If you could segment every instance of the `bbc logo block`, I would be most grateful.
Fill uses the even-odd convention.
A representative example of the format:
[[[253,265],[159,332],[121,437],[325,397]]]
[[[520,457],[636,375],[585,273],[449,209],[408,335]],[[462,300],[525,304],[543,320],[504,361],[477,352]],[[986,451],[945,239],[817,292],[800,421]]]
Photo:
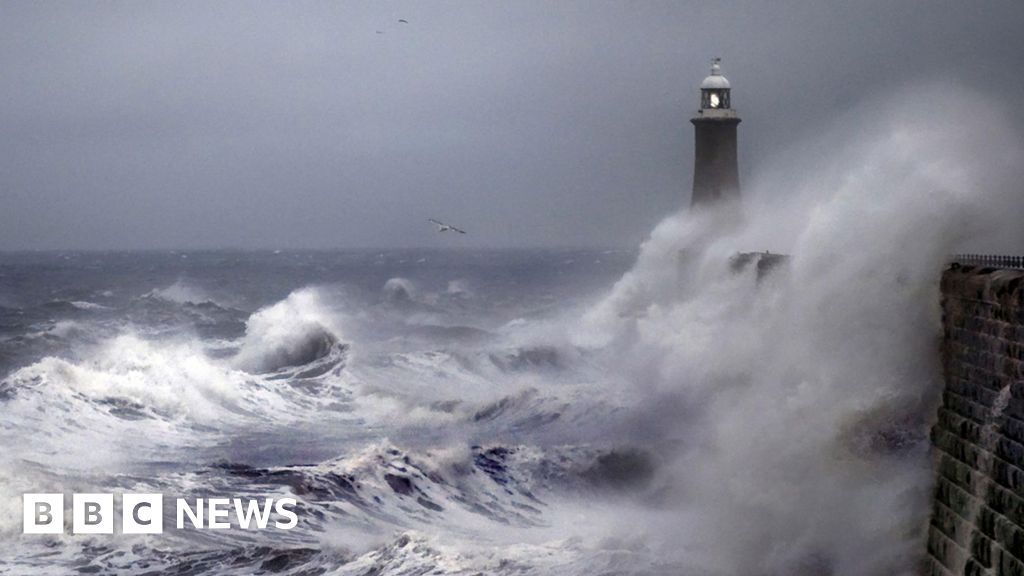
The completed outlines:
[[[80,494],[75,493],[73,497],[72,516],[74,534],[113,534],[113,494],[84,493]]]
[[[158,534],[163,532],[163,496],[159,494],[123,494],[122,499],[122,532],[126,534]]]
[[[115,514],[114,495],[107,493],[77,493],[72,495],[72,533],[77,534],[113,534]],[[64,514],[64,494],[41,494],[29,493],[23,495],[23,533],[28,534],[61,534],[65,533]],[[163,532],[163,496],[159,494],[124,494],[122,498],[121,517],[122,532],[126,534],[159,534]]]
[[[63,516],[64,510],[64,494],[23,494],[23,530],[25,534],[62,534],[64,530]]]

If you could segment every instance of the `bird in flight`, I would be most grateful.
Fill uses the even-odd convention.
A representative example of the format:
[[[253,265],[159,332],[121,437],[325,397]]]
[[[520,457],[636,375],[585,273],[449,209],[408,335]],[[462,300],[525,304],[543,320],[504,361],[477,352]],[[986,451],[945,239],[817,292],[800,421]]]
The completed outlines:
[[[408,24],[409,22],[407,20],[403,19],[399,19],[398,22],[401,23]]]
[[[434,224],[438,227],[438,232],[444,232],[451,231],[456,232],[462,234],[466,234],[465,231],[450,225],[441,222],[434,219],[428,219],[428,221]]]

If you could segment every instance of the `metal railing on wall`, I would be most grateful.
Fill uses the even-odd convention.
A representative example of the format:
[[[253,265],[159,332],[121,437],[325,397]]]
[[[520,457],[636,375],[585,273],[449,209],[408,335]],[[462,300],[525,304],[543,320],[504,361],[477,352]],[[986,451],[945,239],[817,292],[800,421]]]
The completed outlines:
[[[993,267],[1019,269],[1024,269],[1024,256],[988,255],[990,254],[958,254],[951,257],[951,262],[966,265]]]

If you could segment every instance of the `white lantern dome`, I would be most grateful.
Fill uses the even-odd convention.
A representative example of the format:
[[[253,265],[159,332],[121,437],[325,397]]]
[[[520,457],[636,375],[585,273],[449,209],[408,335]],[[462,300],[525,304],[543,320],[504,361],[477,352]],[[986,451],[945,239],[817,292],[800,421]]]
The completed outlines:
[[[721,74],[721,68],[719,63],[719,59],[716,58],[711,67],[711,73],[702,82],[700,86],[701,89],[730,89],[730,82]]]

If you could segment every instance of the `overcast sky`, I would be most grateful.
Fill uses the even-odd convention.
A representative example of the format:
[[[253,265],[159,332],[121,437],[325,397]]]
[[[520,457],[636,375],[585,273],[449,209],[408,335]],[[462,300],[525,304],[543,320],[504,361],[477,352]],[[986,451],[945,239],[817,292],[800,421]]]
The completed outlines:
[[[741,180],[769,156],[870,95],[905,82],[928,78],[975,85],[1008,105],[1024,105],[1024,2],[901,1],[807,2],[491,2],[20,2],[0,1],[0,249],[103,248],[485,246],[635,246],[663,216],[688,202],[692,173],[692,116],[710,56],[721,56],[740,115]],[[466,238],[435,234],[424,220],[432,216],[471,230]]]

